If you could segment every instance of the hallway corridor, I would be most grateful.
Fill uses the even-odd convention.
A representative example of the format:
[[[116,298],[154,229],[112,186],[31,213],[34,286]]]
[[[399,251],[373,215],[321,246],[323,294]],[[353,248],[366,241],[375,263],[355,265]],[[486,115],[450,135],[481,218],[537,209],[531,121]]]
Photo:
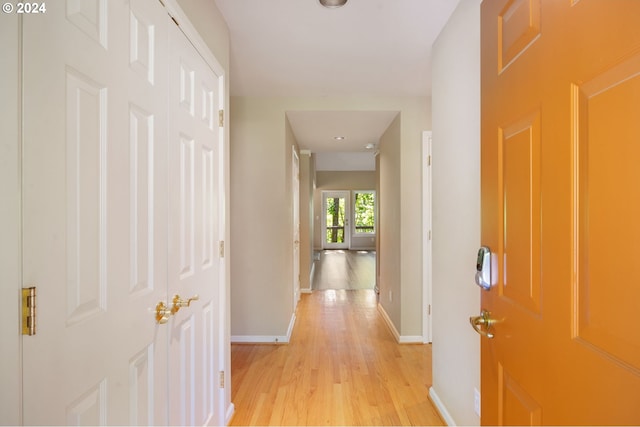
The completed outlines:
[[[232,399],[236,411],[230,425],[445,425],[428,399],[428,390],[431,383],[431,345],[400,345],[393,338],[377,309],[376,296],[374,290],[323,290],[303,295],[298,307],[296,324],[289,344],[279,345],[232,344]]]

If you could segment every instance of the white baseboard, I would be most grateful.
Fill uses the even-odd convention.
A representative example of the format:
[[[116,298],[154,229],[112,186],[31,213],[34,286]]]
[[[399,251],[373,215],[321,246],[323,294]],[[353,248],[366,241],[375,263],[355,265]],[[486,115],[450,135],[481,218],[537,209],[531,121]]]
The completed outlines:
[[[230,341],[233,345],[235,343],[258,344],[268,344],[266,343],[277,344],[288,343],[288,340],[286,336],[257,335],[233,335],[230,337]]]
[[[315,260],[312,261],[311,265],[309,281],[309,290],[310,292],[313,286],[313,282],[315,273]]]
[[[301,288],[300,291],[302,294],[310,294],[312,293],[312,289],[310,288]]]
[[[398,342],[402,344],[424,344],[424,341],[422,336],[407,336],[401,335]]]
[[[378,306],[378,310],[382,316],[383,319],[389,328],[392,334],[398,343],[399,341],[400,343],[400,335],[395,326],[381,304],[379,302]]]
[[[433,387],[429,387],[429,396],[431,400],[443,419],[447,424],[449,426],[455,426],[457,425],[452,417],[439,397]]]
[[[295,325],[296,317],[295,312],[293,312],[291,317],[289,325],[287,332],[286,342],[288,343],[292,334],[293,329]]]
[[[285,344],[290,342],[290,338],[295,324],[296,317],[294,312],[291,318],[289,326],[287,331],[287,335],[283,336],[265,335],[232,335],[230,338],[231,343],[266,343],[281,344]]]
[[[395,326],[386,312],[384,308],[381,304],[378,304],[378,309],[382,316],[384,320],[397,342],[401,344],[417,344],[415,343],[423,344],[423,336],[404,336],[400,335]]]
[[[230,403],[230,404],[227,409],[225,415],[225,426],[229,425],[233,416],[235,412],[235,407],[233,403]]]

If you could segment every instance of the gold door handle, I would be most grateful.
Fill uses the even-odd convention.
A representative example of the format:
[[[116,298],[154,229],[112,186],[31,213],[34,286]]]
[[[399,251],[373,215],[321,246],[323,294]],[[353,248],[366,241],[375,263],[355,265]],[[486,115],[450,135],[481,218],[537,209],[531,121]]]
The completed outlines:
[[[472,326],[477,333],[490,339],[494,337],[492,330],[493,326],[498,322],[490,317],[491,313],[488,311],[483,309],[480,316],[473,316],[469,319]],[[481,329],[484,326],[486,330]]]
[[[172,309],[169,308],[165,303],[161,301],[156,306],[156,316],[155,316],[157,324],[164,324],[168,322],[170,316],[173,314]]]
[[[171,309],[171,314],[174,314],[178,312],[181,307],[189,307],[192,301],[199,300],[199,296],[195,295],[187,300],[183,300],[180,296],[176,294],[172,300],[173,304],[172,308]]]

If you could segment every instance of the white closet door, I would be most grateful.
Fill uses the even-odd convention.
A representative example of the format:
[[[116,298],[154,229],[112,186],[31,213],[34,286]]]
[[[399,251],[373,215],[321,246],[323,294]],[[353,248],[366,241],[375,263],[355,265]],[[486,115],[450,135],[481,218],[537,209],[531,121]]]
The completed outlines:
[[[168,274],[170,297],[177,294],[185,301],[197,295],[198,299],[192,301],[188,307],[183,307],[170,319],[169,381],[170,405],[169,420],[171,424],[188,425],[202,425],[215,423],[219,421],[219,343],[219,268],[220,256],[218,247],[219,233],[219,127],[218,122],[219,80],[181,31],[177,25],[171,24],[169,30],[169,225],[169,243]]]
[[[37,286],[37,334],[23,338],[24,388],[24,423],[46,425],[163,424],[167,422],[166,398],[167,342],[168,325],[156,325],[153,309],[158,301],[166,299],[167,210],[166,141],[166,41],[167,15],[158,1],[67,0],[46,3],[46,15],[23,17],[24,50],[23,265],[24,286]]]

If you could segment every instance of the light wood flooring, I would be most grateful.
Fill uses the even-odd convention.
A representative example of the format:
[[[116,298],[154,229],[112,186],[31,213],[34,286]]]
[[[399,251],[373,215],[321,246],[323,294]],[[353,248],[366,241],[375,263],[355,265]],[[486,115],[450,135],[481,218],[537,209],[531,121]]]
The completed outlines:
[[[235,406],[235,414],[230,425],[445,425],[428,398],[428,390],[431,384],[431,345],[401,345],[396,342],[378,311],[375,291],[369,290],[323,290],[303,295],[297,310],[297,321],[289,344],[277,345],[232,344],[231,349],[232,377],[232,401]]]
[[[338,250],[325,250],[317,252],[320,258],[316,262],[315,271],[312,288],[320,290],[327,289],[374,289],[375,285],[376,257],[376,251]]]

